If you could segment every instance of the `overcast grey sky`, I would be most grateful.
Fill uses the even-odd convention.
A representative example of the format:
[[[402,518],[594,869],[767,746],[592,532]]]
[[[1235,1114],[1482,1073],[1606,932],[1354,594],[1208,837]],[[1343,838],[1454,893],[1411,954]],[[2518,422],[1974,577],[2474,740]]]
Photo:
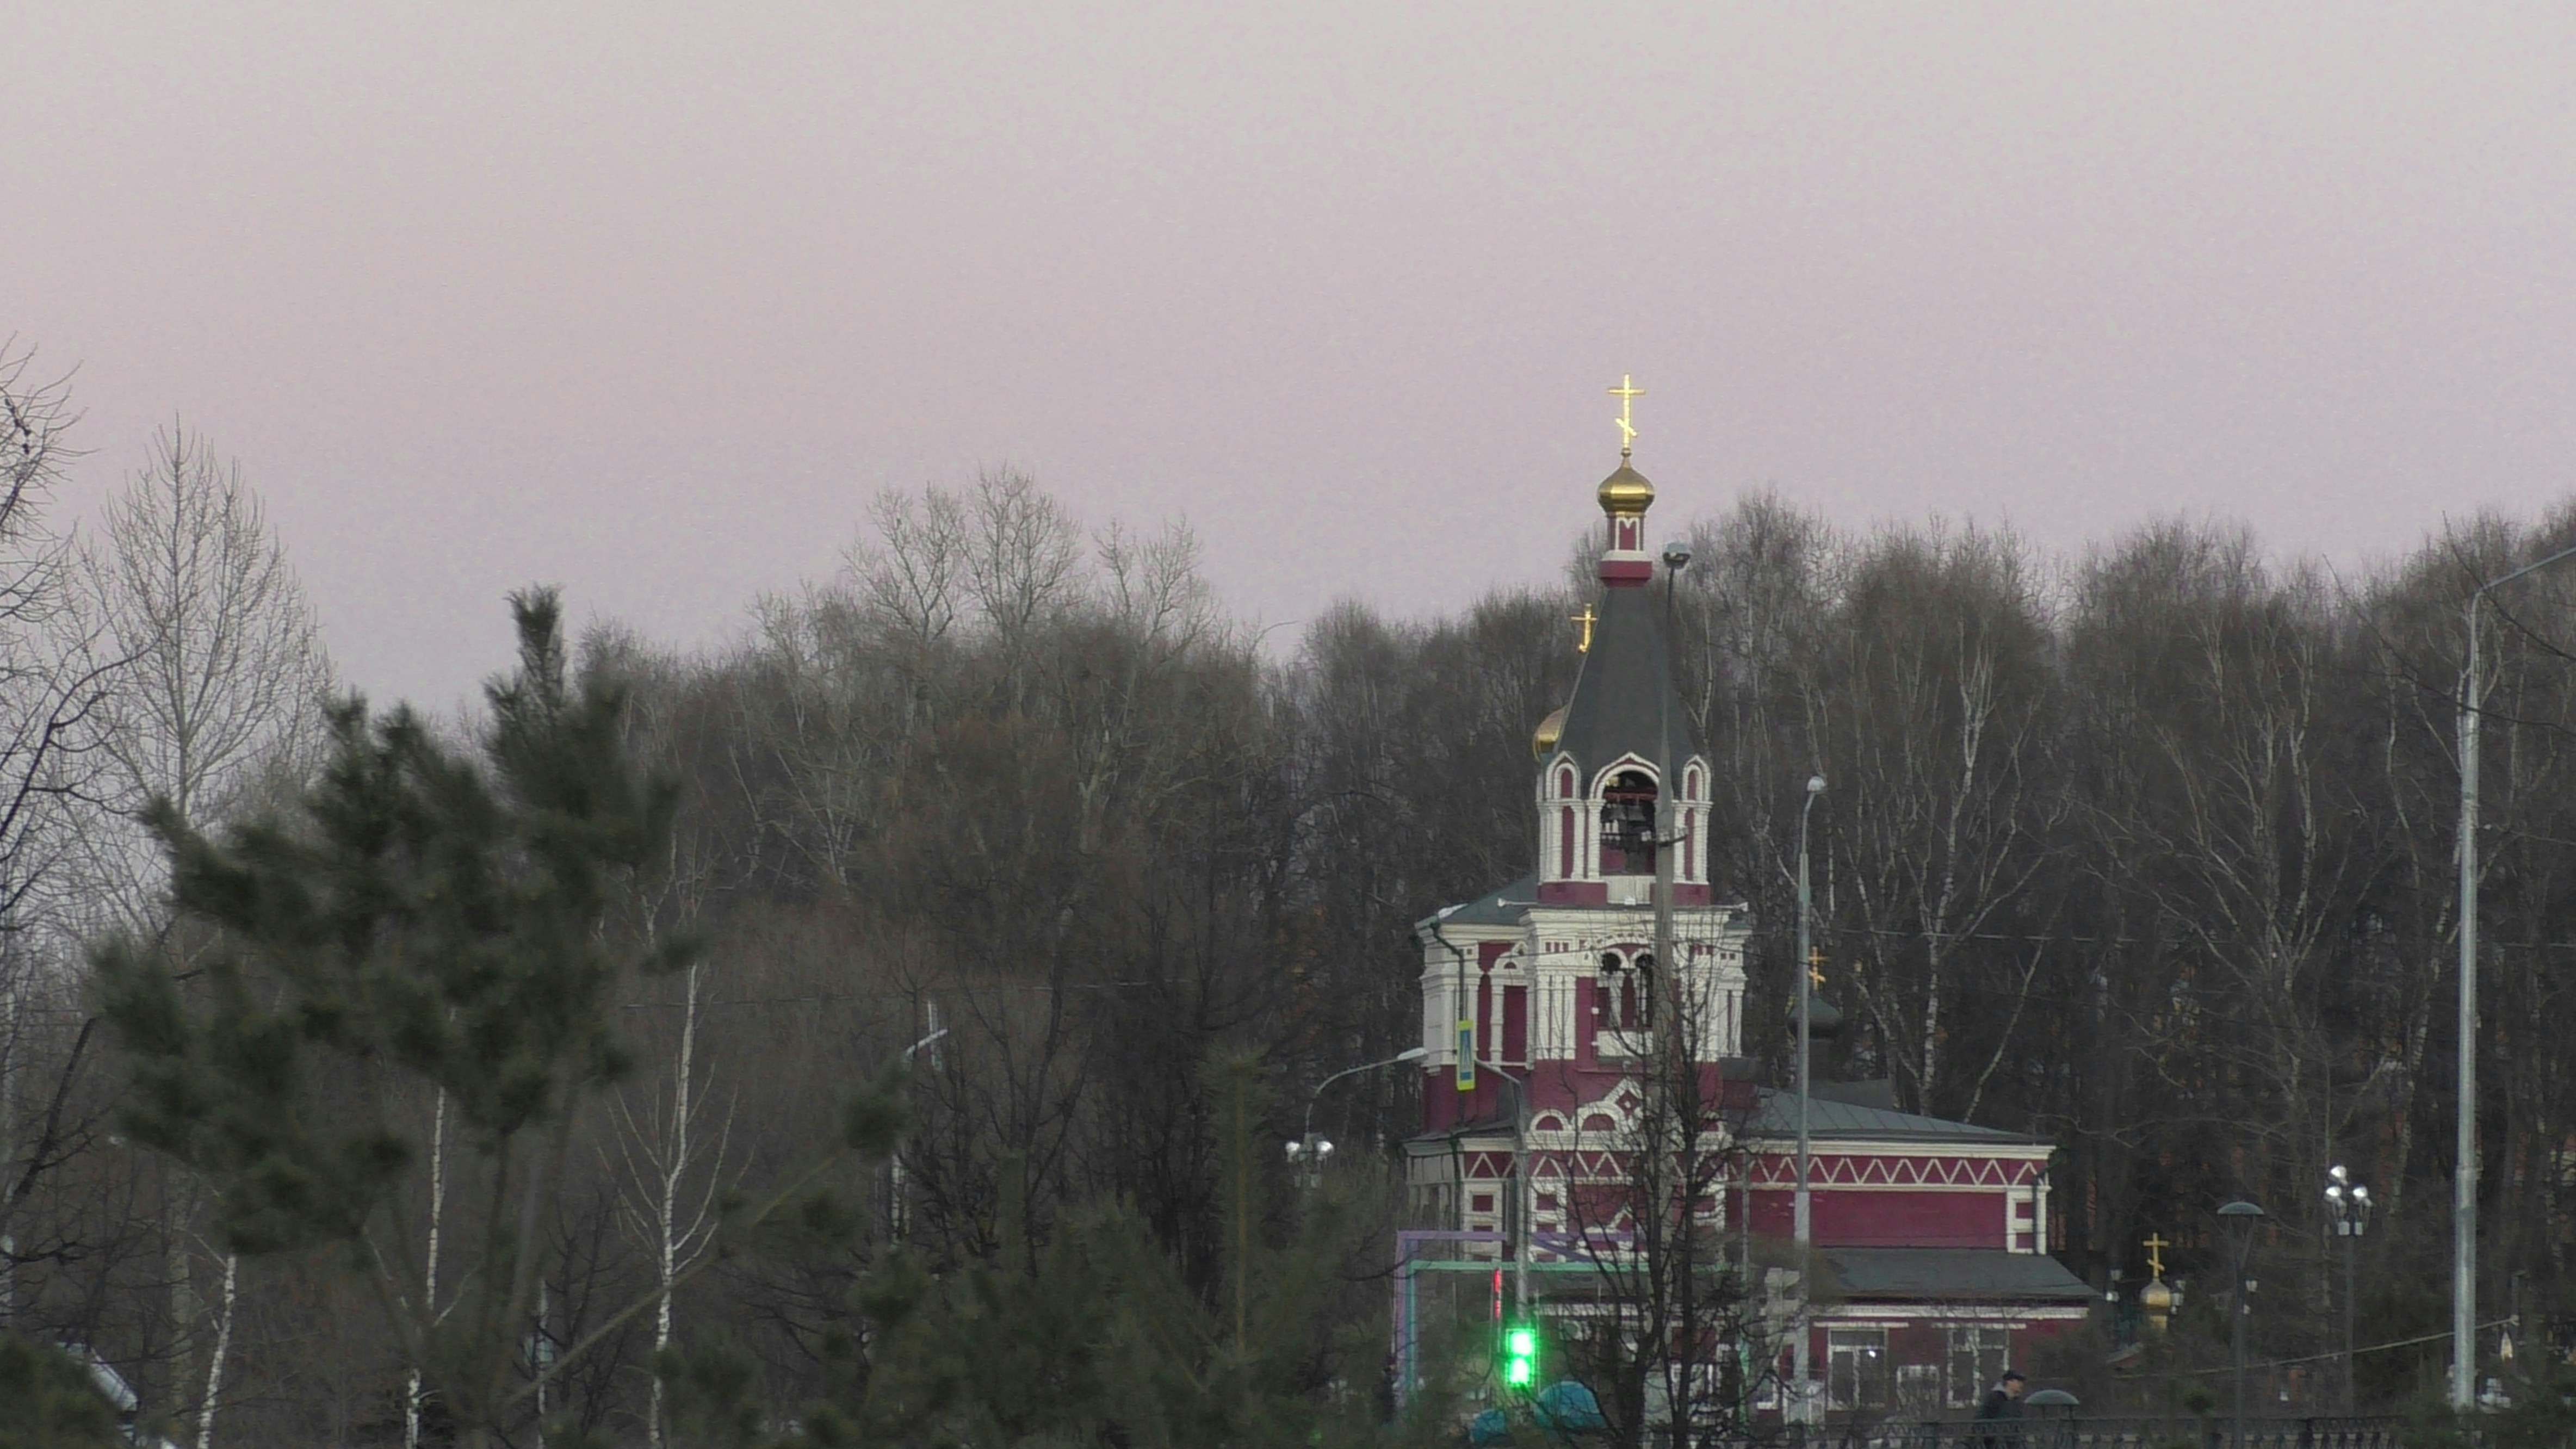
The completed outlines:
[[[2540,508],[2576,481],[2576,6],[1367,4],[317,5],[15,5],[0,99],[0,327],[77,374],[86,458],[66,505],[91,507],[175,414],[240,460],[272,506],[346,671],[371,692],[453,700],[505,656],[501,593],[535,578],[673,641],[722,637],[754,594],[829,573],[870,492],[1016,463],[1096,522],[1188,516],[1234,609],[1292,627],[1341,594],[1423,612],[1552,571],[1616,450],[1605,387],[1627,372],[1641,383],[1639,457],[1675,521],[1766,483],[1847,523],[1933,514],[2004,521],[2069,550],[2162,510],[2245,517],[2275,546],[2352,562],[2409,546],[2448,511]]]

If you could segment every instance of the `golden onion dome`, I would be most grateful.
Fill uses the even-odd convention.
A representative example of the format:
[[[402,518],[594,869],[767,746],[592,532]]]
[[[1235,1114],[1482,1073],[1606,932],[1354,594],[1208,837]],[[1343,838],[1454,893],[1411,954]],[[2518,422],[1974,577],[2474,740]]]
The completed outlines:
[[[2172,1310],[2176,1296],[2175,1291],[2160,1278],[2154,1278],[2140,1291],[2139,1300],[2142,1307],[2150,1313],[2166,1313]]]
[[[1620,467],[1603,481],[1596,495],[1604,512],[1613,516],[1639,516],[1645,513],[1655,499],[1655,490],[1650,481],[1624,461]]]
[[[1556,746],[1561,738],[1566,716],[1566,709],[1561,707],[1545,717],[1538,726],[1531,739],[1534,758],[1544,759]]]

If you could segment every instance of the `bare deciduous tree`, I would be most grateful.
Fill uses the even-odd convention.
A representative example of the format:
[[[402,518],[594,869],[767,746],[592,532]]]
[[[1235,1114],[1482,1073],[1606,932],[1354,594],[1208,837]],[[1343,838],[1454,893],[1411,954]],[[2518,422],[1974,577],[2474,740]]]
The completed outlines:
[[[292,781],[318,746],[331,670],[299,582],[236,463],[216,455],[201,437],[174,426],[156,437],[152,460],[106,508],[101,536],[78,554],[77,603],[102,645],[117,661],[100,708],[98,799],[106,808],[79,816],[91,906],[101,917],[91,928],[123,929],[184,954],[188,945],[164,932],[164,865],[141,819],[153,801],[166,801],[186,819],[207,824],[232,816],[263,783]],[[198,1307],[192,1259],[194,1194],[181,1183],[166,1206],[165,1251],[171,1290],[171,1330],[184,1365]],[[237,1293],[235,1263],[227,1253],[218,1267],[223,1284],[199,1396],[198,1441],[210,1443]]]

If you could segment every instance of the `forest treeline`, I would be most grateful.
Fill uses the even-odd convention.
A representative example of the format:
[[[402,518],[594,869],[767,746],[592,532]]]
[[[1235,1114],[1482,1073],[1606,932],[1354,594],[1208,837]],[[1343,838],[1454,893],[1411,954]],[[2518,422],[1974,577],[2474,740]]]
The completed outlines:
[[[1283,646],[1224,610],[1184,528],[1085,527],[1031,479],[998,472],[867,502],[839,573],[762,599],[729,643],[687,651],[605,624],[571,644],[562,687],[612,699],[620,748],[674,791],[652,858],[622,866],[596,927],[635,958],[687,963],[626,977],[584,1106],[569,1113],[525,1252],[524,1333],[505,1366],[568,1431],[640,1439],[710,1394],[783,1412],[845,1384],[894,1243],[925,1278],[1006,1297],[1069,1267],[1058,1240],[1153,1252],[1223,1341],[1254,1251],[1292,1241],[1297,1198],[1279,1154],[1326,1075],[1416,1045],[1422,1020],[1413,921],[1526,873],[1533,857],[1530,732],[1572,686],[1586,543],[1561,575],[1501,585],[1453,616],[1408,621],[1343,601]],[[2357,576],[2274,555],[2233,524],[2165,519],[2059,559],[1996,527],[1836,524],[1766,492],[1676,520],[1692,490],[1668,483],[1664,530],[1693,546],[1670,603],[1687,706],[1718,767],[1712,878],[1755,908],[1748,1052],[1782,1064],[1797,810],[1814,772],[1818,937],[1853,1076],[1887,1076],[1904,1107],[2053,1138],[2055,1242],[2097,1284],[2139,1278],[2151,1231],[2186,1281],[2219,1260],[2213,1205],[2244,1196],[2270,1211],[2262,1352],[2332,1347],[2325,1169],[2345,1163],[2381,1208],[2362,1249],[2365,1338],[2401,1339],[2446,1323],[2456,950],[2454,710],[2469,592],[2576,539],[2576,510],[2458,523]],[[340,1250],[253,1242],[198,1162],[144,1130],[130,1018],[109,1022],[96,962],[149,958],[197,992],[235,924],[178,909],[148,802],[207,839],[308,803],[354,757],[318,627],[237,469],[175,431],[90,538],[69,538],[46,509],[68,455],[68,398],[14,354],[0,510],[0,938],[6,989],[0,1077],[0,1317],[21,1336],[89,1347],[134,1383],[144,1413],[221,1443],[435,1443],[447,1429],[387,1304]],[[2538,575],[2502,594],[2489,621],[2485,801],[2482,1262],[2489,1308],[2552,1322],[2565,1304],[2576,1009],[2565,990],[2576,881],[2576,629],[2563,576]],[[1404,1210],[1391,1149],[1416,1126],[1416,1084],[1376,1072],[1312,1100],[1341,1205],[1331,1241],[1296,1238],[1311,1286],[1281,1390],[1338,1402],[1381,1392],[1390,1237]],[[444,1088],[378,1104],[404,1145],[383,1200],[415,1238],[503,1167]],[[892,1162],[812,1166],[859,1088],[900,1064],[907,1127]],[[849,1216],[729,1237],[742,1202],[819,1171]],[[440,1332],[442,1293],[500,1303],[436,1250],[412,1320]],[[715,1352],[682,1379],[651,1371],[659,1348]],[[496,724],[416,720],[460,751]],[[511,677],[506,611],[490,616],[496,680]],[[1587,521],[1587,490],[1568,484],[1568,535]]]

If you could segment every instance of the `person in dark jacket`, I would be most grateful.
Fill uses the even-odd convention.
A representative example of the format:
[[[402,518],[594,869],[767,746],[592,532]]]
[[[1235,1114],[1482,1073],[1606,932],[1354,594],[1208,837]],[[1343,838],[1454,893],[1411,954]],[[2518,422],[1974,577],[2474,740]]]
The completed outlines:
[[[2001,1449],[2017,1441],[2023,1410],[2021,1399],[2027,1381],[2020,1372],[2008,1369],[1981,1402],[1976,1419],[1995,1424],[1980,1437],[1988,1449]]]

